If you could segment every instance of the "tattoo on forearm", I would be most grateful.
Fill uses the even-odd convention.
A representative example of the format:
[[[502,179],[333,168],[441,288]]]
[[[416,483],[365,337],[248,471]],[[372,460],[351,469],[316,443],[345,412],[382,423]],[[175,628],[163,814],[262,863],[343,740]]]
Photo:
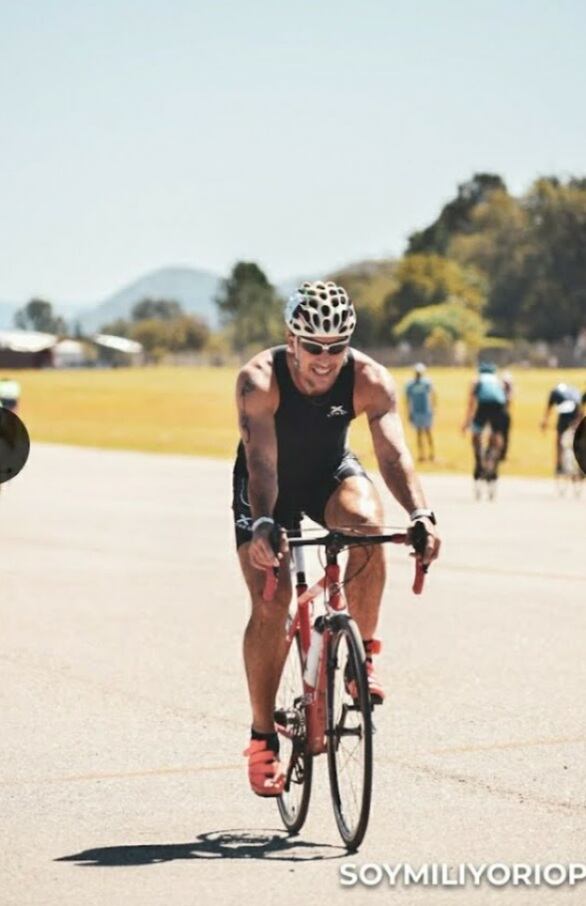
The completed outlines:
[[[239,395],[239,424],[243,441],[245,445],[249,445],[251,438],[251,432],[250,419],[246,412],[246,397],[251,393],[255,391],[256,387],[250,378],[246,377],[242,384]]]

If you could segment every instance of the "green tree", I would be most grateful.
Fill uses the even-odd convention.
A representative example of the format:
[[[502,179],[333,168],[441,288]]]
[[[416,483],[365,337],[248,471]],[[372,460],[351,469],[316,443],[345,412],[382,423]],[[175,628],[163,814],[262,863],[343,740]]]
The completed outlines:
[[[451,300],[459,300],[464,307],[478,313],[482,312],[486,302],[486,281],[479,271],[472,267],[463,267],[457,262],[435,254],[412,254],[404,257],[399,263],[396,269],[396,287],[384,300],[385,314],[389,328],[414,309],[441,304]]]
[[[155,318],[167,321],[170,321],[183,315],[183,310],[180,304],[176,300],[145,298],[134,305],[131,312],[131,320],[138,321]]]
[[[150,359],[157,361],[169,350],[169,324],[159,318],[146,318],[134,323],[131,327],[129,338],[141,343]]]
[[[520,315],[527,292],[529,276],[528,265],[532,255],[533,244],[530,233],[528,213],[520,202],[504,191],[495,190],[479,203],[471,213],[468,233],[454,234],[448,246],[448,255],[464,266],[475,266],[485,275],[487,282],[487,304],[485,313],[498,333],[508,336],[513,336],[520,331]]]
[[[357,317],[357,324],[352,340],[352,344],[362,348],[388,343],[384,301],[387,296],[396,289],[396,262],[389,260],[358,262],[327,277],[346,289],[355,305]]]
[[[528,214],[531,239],[531,251],[526,260],[527,287],[520,314],[520,329],[527,337],[554,340],[568,336],[576,337],[586,325],[586,188],[584,181],[572,180],[565,184],[554,178],[544,178],[536,181],[523,201]]]
[[[478,312],[466,307],[461,301],[451,300],[443,303],[418,308],[411,311],[396,325],[394,333],[397,338],[418,345],[426,345],[432,348],[446,345],[449,341],[454,342],[462,339],[470,349],[477,349],[482,345],[489,325]]]
[[[196,316],[187,315],[183,315],[170,321],[166,322],[167,330],[167,340],[168,346],[171,351],[195,351],[199,350],[205,346],[209,338],[210,332],[206,323]]]
[[[455,234],[469,232],[471,217],[475,207],[484,200],[494,191],[506,191],[505,183],[499,175],[487,173],[477,173],[468,181],[459,185],[456,197],[444,206],[438,218],[427,228],[409,236],[408,253],[436,253],[442,255],[446,254],[450,241]]]
[[[485,313],[498,333],[509,337],[554,340],[567,336],[576,336],[586,324],[586,185],[583,180],[571,179],[565,184],[555,177],[540,178],[522,198],[516,200],[503,191],[494,191],[476,205],[471,214],[467,233],[453,234],[448,246],[448,254],[466,266],[474,265],[485,274],[488,284],[488,301]]]
[[[14,324],[18,329],[28,330],[60,335],[66,333],[66,323],[62,317],[54,315],[51,303],[41,299],[33,298],[21,309],[16,312],[14,316]]]
[[[222,324],[229,328],[234,349],[243,350],[250,346],[269,345],[279,341],[283,336],[283,313],[282,302],[262,270],[253,262],[238,262],[227,279],[223,280],[215,301],[220,313]]]
[[[100,328],[100,332],[104,334],[128,338],[130,335],[132,323],[122,318],[119,318],[114,321],[103,325]]]

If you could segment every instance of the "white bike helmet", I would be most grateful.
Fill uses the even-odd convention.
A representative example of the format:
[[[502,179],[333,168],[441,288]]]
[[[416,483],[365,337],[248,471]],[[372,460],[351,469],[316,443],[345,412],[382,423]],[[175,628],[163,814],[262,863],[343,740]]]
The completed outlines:
[[[356,325],[356,316],[353,304],[345,290],[334,282],[304,282],[289,299],[285,308],[285,321],[290,331],[297,336],[317,336],[350,337]]]

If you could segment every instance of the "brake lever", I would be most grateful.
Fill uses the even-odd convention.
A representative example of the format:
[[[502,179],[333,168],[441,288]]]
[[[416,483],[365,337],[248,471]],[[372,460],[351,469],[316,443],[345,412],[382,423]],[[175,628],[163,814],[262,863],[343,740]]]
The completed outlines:
[[[415,564],[415,574],[412,589],[413,593],[418,595],[422,592],[429,565],[423,564],[421,558],[424,554],[429,533],[422,521],[416,521],[410,531],[410,541],[416,555]]]

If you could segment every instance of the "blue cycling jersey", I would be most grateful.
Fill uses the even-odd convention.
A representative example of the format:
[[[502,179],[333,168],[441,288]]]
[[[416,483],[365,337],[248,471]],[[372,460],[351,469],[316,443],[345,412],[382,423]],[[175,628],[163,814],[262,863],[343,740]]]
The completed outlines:
[[[506,404],[506,394],[502,383],[496,374],[488,373],[480,373],[474,386],[474,394],[479,404],[492,403],[502,405]]]

